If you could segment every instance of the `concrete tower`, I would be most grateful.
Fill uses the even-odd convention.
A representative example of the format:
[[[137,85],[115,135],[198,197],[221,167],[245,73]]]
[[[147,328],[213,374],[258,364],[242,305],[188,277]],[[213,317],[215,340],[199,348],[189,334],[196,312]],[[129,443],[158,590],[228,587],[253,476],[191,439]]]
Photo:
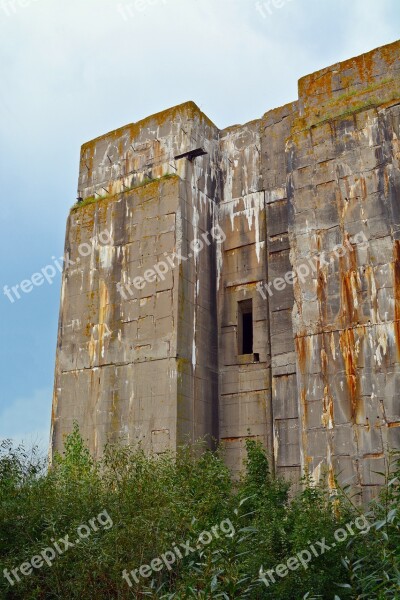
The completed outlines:
[[[386,445],[400,448],[400,145],[400,45],[399,41],[305,77],[299,81],[299,99],[250,123],[219,130],[191,101],[103,136],[82,146],[78,190],[82,201],[72,209],[68,218],[53,409],[53,448],[60,450],[76,419],[94,455],[100,455],[106,441],[123,437],[129,443],[141,442],[145,449],[159,453],[208,435],[224,442],[226,461],[234,472],[241,468],[246,438],[261,439],[268,450],[276,472],[294,480],[307,470],[316,480],[326,468],[331,486],[335,472],[369,497],[375,491]]]

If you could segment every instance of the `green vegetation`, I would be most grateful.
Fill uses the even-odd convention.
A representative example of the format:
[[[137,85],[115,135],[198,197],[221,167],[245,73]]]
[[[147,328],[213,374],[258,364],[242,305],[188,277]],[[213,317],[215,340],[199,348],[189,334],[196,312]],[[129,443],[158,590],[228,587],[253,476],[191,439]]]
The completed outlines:
[[[74,209],[86,206],[87,205],[94,203],[98,201],[98,198],[95,196],[89,196],[83,200],[74,204],[72,208]]]
[[[312,118],[311,126],[315,126],[346,118],[366,110],[377,108],[383,104],[399,99],[400,91],[394,78],[385,78],[366,87],[356,88],[334,97],[328,101],[322,110],[322,116],[318,110]],[[378,92],[384,90],[381,94],[376,95],[372,95],[372,92]]]
[[[185,447],[175,455],[145,456],[141,450],[122,446],[108,446],[101,461],[93,462],[76,427],[67,440],[64,456],[57,456],[51,470],[36,451],[26,452],[22,447],[14,448],[6,441],[0,446],[0,597],[8,600],[67,599],[124,599],[132,598],[177,599],[272,599],[289,600],[318,598],[341,600],[400,598],[400,530],[399,526],[400,464],[398,456],[393,456],[391,467],[382,475],[385,482],[379,500],[371,504],[365,517],[341,489],[334,496],[323,487],[313,487],[304,482],[303,491],[290,493],[289,484],[271,476],[265,452],[258,443],[248,442],[247,470],[240,482],[233,482],[218,453]],[[112,527],[99,527],[53,560],[24,577],[19,571],[20,581],[12,586],[3,575],[3,569],[13,570],[68,534],[71,541],[76,542],[78,528],[105,511],[112,520]],[[312,546],[319,551],[307,563],[281,577],[275,574],[276,583],[267,586],[259,579],[261,566],[267,572]],[[121,574],[137,569],[179,546],[183,554],[170,565],[153,572],[148,577],[137,575],[138,583],[133,580],[131,588]],[[353,522],[353,533],[333,547],[335,532]],[[212,540],[195,549],[201,532],[213,532]],[[181,545],[189,541],[194,550],[186,556]],[[353,521],[358,518],[372,527],[356,528]],[[322,551],[319,544],[324,539],[330,550]],[[222,523],[228,520],[232,528],[223,529]],[[220,525],[219,536],[212,529]]]
[[[379,80],[376,82],[367,86],[360,86],[336,96],[327,102],[327,106],[336,105],[340,103],[344,103],[351,98],[358,95],[362,96],[373,91],[380,89],[385,86],[395,83],[395,79],[392,77],[388,77]]]
[[[145,177],[142,182],[133,185],[129,190],[133,189],[132,190],[143,187],[155,182],[159,182],[163,180],[165,180],[176,177],[178,175],[174,174],[167,174],[157,178],[151,178]]]
[[[125,189],[123,193],[139,188],[143,187],[155,182],[159,182],[165,180],[176,177],[176,174],[166,174],[161,177],[152,179],[152,178],[145,177],[141,183],[135,184],[130,187]],[[85,206],[102,200],[110,197],[109,195],[99,196],[100,197],[92,196],[88,197],[81,201],[82,202],[77,202],[72,206],[71,211],[74,211]]]

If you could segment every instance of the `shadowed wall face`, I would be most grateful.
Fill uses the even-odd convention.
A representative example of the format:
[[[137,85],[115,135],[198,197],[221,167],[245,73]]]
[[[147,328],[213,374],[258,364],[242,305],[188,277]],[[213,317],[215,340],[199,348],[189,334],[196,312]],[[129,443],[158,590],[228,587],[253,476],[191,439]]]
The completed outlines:
[[[386,444],[399,448],[400,419],[398,394],[400,331],[400,129],[400,45],[399,41],[300,79],[298,101],[266,113],[260,120],[219,131],[191,101],[83,145],[78,194],[90,204],[73,209],[68,223],[66,247],[70,260],[64,271],[54,403],[53,447],[59,449],[76,418],[94,453],[100,454],[105,441],[125,437],[129,443],[140,441],[146,449],[161,452],[207,435],[222,441],[228,466],[238,474],[244,461],[246,439],[260,439],[267,448],[274,471],[297,482],[303,472],[317,480],[326,470],[331,488],[337,472],[367,499],[375,493]],[[90,244],[85,257],[78,254],[81,243]],[[110,242],[100,242],[103,230],[110,232]],[[138,278],[145,281],[143,287],[134,285]]]
[[[267,227],[264,194],[261,169],[261,147],[260,122],[256,121],[246,125],[233,127],[220,133],[220,149],[222,160],[223,193],[219,207],[219,222],[226,235],[226,241],[219,249],[217,278],[220,351],[220,437],[224,445],[227,464],[234,473],[240,471],[245,454],[245,441],[250,438],[261,440],[271,454],[272,448],[271,382],[270,362],[269,309],[268,304],[257,291],[256,285],[265,281],[267,273],[266,236]],[[252,348],[249,353],[243,346],[243,325],[251,329]],[[243,323],[243,316],[251,314]]]

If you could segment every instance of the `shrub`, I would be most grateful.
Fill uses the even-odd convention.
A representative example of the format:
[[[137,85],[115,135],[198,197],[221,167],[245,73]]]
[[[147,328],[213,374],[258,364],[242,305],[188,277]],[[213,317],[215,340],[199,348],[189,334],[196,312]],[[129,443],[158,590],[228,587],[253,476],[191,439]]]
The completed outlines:
[[[0,597],[10,599],[124,599],[144,597],[169,600],[223,598],[292,600],[296,598],[351,599],[371,599],[396,598],[399,588],[399,460],[394,456],[379,499],[369,506],[368,518],[373,527],[364,537],[358,532],[344,543],[334,543],[336,530],[359,516],[359,510],[349,499],[345,489],[334,495],[323,486],[313,487],[308,480],[296,494],[288,482],[271,474],[265,451],[259,443],[248,441],[246,469],[241,481],[233,482],[220,454],[200,447],[183,447],[175,454],[146,456],[142,450],[120,445],[108,445],[101,460],[93,461],[76,426],[66,442],[64,455],[55,457],[51,469],[36,450],[28,452],[5,441],[0,445],[0,549],[1,573],[6,568],[14,584],[5,576],[0,576]],[[312,556],[306,564],[280,577],[274,569],[301,553],[316,548],[323,538],[330,549]],[[64,551],[26,576],[21,573],[21,565],[56,544]],[[65,549],[60,539],[68,539],[72,544]],[[273,568],[275,583],[265,573]],[[80,537],[79,530],[88,535]]]

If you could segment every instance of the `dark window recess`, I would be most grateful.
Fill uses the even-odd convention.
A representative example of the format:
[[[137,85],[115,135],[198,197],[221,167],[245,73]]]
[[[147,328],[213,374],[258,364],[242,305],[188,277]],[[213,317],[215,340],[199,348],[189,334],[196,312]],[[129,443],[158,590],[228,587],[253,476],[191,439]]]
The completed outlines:
[[[176,161],[177,160],[183,158],[188,158],[189,161],[193,162],[193,160],[197,157],[202,156],[207,154],[207,152],[202,148],[198,148],[189,151],[182,154],[177,155],[174,157]]]
[[[243,326],[243,339],[242,354],[249,354],[253,353],[253,324],[252,313],[244,313],[242,316],[243,322],[242,320]]]
[[[238,344],[239,354],[253,354],[253,318],[252,299],[238,302]]]

